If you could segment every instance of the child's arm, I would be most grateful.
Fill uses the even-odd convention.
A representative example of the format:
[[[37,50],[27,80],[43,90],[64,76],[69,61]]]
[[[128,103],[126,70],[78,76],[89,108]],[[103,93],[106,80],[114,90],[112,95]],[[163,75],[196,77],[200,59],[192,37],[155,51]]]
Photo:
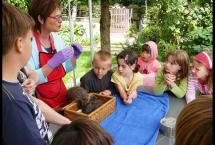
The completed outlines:
[[[129,99],[133,99],[137,98],[137,93],[136,89],[128,92],[127,93]]]
[[[32,96],[32,98],[41,110],[44,116],[46,121],[50,123],[61,125],[68,124],[72,122],[67,118],[57,112],[52,108],[46,104],[46,103],[41,100],[37,98]]]
[[[154,94],[159,95],[163,94],[166,89],[167,89],[167,85],[165,81],[165,75],[164,77],[165,73],[164,75],[163,70],[162,68],[157,74],[155,81],[155,85],[153,89]]]
[[[116,84],[116,88],[117,88],[119,92],[121,97],[122,97],[123,101],[126,102],[124,101],[128,99],[127,93],[123,87],[119,84]]]
[[[184,97],[187,90],[187,77],[185,78],[184,79],[180,81],[179,85],[175,84],[177,83],[172,83],[172,84],[168,86],[169,90],[177,97],[180,98]]]
[[[131,84],[129,91],[127,92],[128,98],[135,99],[137,96],[137,89],[138,87],[143,85],[144,79],[143,74],[141,74],[138,72],[139,73],[135,73],[131,83],[130,86]]]
[[[197,80],[196,80],[191,76],[193,75],[189,75],[188,80],[188,85],[186,95],[186,102],[188,103],[195,99],[196,98],[196,94],[195,83]]]

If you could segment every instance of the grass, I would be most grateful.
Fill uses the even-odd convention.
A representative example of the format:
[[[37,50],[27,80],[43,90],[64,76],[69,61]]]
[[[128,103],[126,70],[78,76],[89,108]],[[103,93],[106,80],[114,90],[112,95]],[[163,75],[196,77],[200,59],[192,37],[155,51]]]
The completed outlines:
[[[91,69],[91,63],[92,65],[91,58],[91,52],[89,51],[84,51],[81,55],[77,61],[77,63],[75,71],[76,82],[79,82],[80,78],[87,72]],[[67,73],[65,77],[63,79],[67,87],[68,84],[69,86],[73,85],[74,72],[72,71],[68,73]]]

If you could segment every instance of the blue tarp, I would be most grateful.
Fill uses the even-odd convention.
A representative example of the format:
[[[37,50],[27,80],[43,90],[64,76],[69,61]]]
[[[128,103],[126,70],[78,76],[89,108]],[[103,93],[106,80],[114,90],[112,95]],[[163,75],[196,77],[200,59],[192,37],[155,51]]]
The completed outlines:
[[[101,125],[113,136],[115,143],[115,145],[155,145],[158,136],[160,124],[160,120],[166,115],[169,109],[169,97],[166,93],[160,96],[153,96],[152,94],[145,92],[140,91],[138,92],[138,96],[134,101],[133,99],[133,103],[129,105],[125,105],[119,95],[116,95],[116,109],[111,115],[101,122]]]

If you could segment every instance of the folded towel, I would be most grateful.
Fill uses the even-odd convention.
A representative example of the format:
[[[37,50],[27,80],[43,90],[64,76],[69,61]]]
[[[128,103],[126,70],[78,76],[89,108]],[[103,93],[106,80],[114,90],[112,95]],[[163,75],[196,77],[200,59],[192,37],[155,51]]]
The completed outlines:
[[[116,94],[116,109],[111,115],[101,122],[101,126],[103,126],[113,137],[115,141],[115,145],[154,145],[156,142],[158,136],[160,124],[160,120],[167,114],[169,107],[169,98],[168,94],[164,94],[159,96],[154,96],[154,95],[147,92],[139,91],[138,92],[138,97],[134,100],[133,100],[132,104],[126,105],[123,102],[120,96]]]

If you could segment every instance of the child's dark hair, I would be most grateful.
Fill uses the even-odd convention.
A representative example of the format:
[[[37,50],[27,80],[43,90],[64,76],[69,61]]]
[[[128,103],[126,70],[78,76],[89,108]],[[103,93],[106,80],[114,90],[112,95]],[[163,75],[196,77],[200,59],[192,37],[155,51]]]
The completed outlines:
[[[75,120],[74,120],[69,124],[62,126],[57,132],[54,136],[53,140],[51,144],[52,145],[113,145],[113,141],[114,143],[112,136],[102,127],[96,122],[95,121],[84,118],[79,118]]]
[[[126,49],[124,50],[117,55],[117,60],[120,59],[124,59],[126,64],[130,66],[134,64],[136,65],[134,70],[132,71],[136,73],[137,71],[138,73],[139,67],[138,63],[137,65],[138,56],[136,52],[132,50],[128,49]]]
[[[190,65],[189,57],[186,51],[182,50],[174,50],[176,51],[169,52],[167,55],[166,59],[168,59],[169,55],[170,57],[171,55],[174,60],[174,63],[177,63],[181,68],[178,72],[176,76],[177,76],[177,80],[179,81],[188,76],[189,70],[189,63]]]
[[[151,49],[149,45],[147,44],[143,44],[141,52],[147,51],[146,52],[150,54],[151,54]]]

